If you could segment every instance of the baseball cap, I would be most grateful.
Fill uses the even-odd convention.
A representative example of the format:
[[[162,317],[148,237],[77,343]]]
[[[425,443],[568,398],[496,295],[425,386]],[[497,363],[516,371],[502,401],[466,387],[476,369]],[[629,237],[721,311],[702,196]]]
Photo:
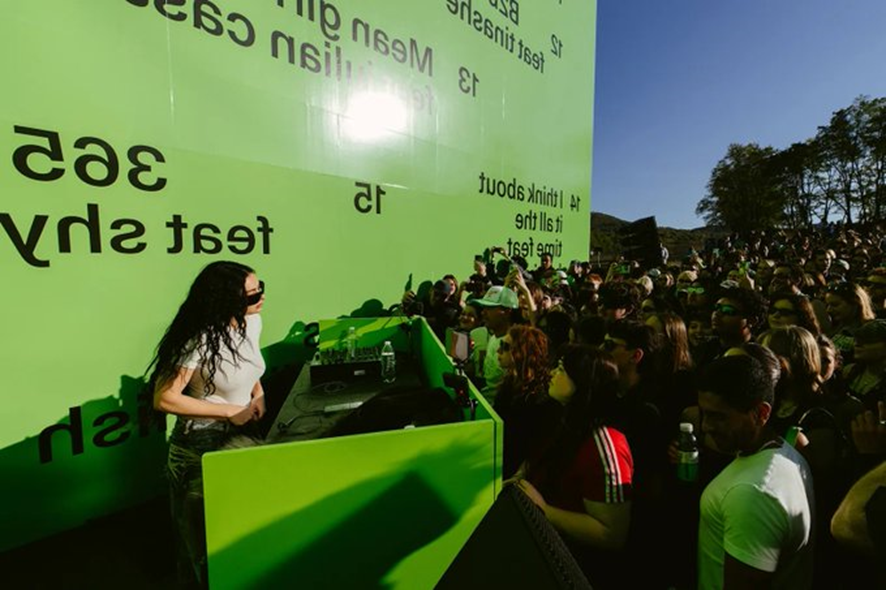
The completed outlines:
[[[513,290],[507,287],[499,286],[492,286],[487,291],[485,295],[481,298],[472,300],[472,303],[485,307],[503,307],[513,309],[517,309],[519,306],[518,296]]]

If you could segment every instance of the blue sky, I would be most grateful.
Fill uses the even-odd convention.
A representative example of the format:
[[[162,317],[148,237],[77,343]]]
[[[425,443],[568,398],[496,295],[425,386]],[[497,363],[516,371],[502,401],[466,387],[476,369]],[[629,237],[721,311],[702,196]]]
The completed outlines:
[[[754,142],[780,149],[813,136],[818,126],[826,124],[834,110],[850,105],[858,95],[886,96],[886,0],[598,0],[594,153],[591,209],[630,221],[654,214],[660,226],[691,228],[703,225],[694,208],[705,193],[712,168],[725,154],[729,144]]]

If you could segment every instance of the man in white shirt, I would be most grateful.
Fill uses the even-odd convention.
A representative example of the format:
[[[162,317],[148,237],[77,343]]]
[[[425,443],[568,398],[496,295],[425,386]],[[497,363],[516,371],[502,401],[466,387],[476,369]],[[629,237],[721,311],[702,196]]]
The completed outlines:
[[[698,565],[699,589],[746,588],[808,589],[812,583],[813,515],[814,500],[809,467],[801,455],[767,427],[772,408],[774,387],[770,377],[759,362],[748,356],[734,356],[713,361],[702,373],[699,389],[699,404],[702,414],[702,428],[721,452],[735,454],[736,458],[705,488],[701,501]]]
[[[481,392],[489,403],[493,403],[499,385],[504,378],[504,370],[499,366],[497,354],[501,339],[506,335],[512,324],[512,312],[520,307],[517,294],[511,288],[500,286],[493,286],[486,293],[483,298],[474,300],[474,303],[482,307],[484,322],[490,334],[482,367],[485,384]]]

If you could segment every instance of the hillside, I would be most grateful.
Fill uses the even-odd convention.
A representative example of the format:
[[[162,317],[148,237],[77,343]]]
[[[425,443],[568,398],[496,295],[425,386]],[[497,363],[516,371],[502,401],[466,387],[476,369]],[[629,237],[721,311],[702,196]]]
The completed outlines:
[[[603,249],[600,258],[602,262],[615,258],[621,251],[621,246],[619,240],[619,229],[628,224],[628,222],[603,213],[591,212],[591,227],[590,246],[592,251],[596,248]],[[685,230],[663,227],[659,227],[659,236],[664,244],[668,249],[673,260],[686,255],[691,248],[702,249],[707,238],[722,236],[723,232],[704,227],[689,230]]]

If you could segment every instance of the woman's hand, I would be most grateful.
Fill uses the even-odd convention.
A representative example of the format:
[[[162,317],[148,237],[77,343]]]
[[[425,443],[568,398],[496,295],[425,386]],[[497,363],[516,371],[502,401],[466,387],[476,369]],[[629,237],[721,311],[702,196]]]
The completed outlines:
[[[526,477],[526,463],[524,462],[513,475],[509,478],[503,481],[503,487],[509,485],[515,484]]]
[[[746,274],[743,274],[739,279],[738,283],[740,288],[751,291],[755,290],[755,281]]]
[[[257,421],[261,419],[265,414],[266,410],[264,394],[260,381],[257,381],[251,393],[251,398],[250,407],[253,411],[254,419]]]
[[[528,295],[528,290],[522,273],[515,265],[507,275],[505,283],[516,291],[526,291]]]
[[[253,417],[256,421],[259,420],[264,416],[266,411],[264,399],[264,395],[262,394],[252,398],[249,406],[252,412]]]
[[[604,282],[607,283],[613,282],[618,274],[617,270],[619,265],[618,261],[613,261],[609,266],[606,277]]]
[[[230,406],[234,409],[227,419],[230,423],[236,426],[243,426],[254,419],[254,411],[251,403],[249,406]]]
[[[668,447],[667,452],[667,457],[670,464],[675,465],[679,464],[679,450],[678,441],[676,440],[672,440]]]
[[[886,452],[886,403],[878,401],[878,416],[869,410],[855,417],[851,424],[851,432],[853,441],[859,453],[864,454],[880,454]]]
[[[522,479],[517,479],[515,484],[530,500],[544,512],[547,512],[547,504],[544,498],[541,494],[528,480]]]

